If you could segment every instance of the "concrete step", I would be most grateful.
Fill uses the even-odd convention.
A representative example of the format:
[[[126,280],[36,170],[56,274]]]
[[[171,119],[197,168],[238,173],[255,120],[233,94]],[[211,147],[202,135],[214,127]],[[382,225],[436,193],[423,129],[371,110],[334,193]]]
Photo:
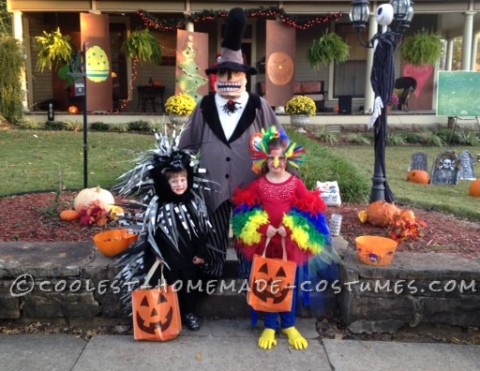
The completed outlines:
[[[224,278],[218,280],[215,287],[207,285],[206,291],[198,303],[198,314],[203,317],[208,318],[247,318],[250,314],[250,310],[247,304],[246,299],[247,280],[243,279]]]

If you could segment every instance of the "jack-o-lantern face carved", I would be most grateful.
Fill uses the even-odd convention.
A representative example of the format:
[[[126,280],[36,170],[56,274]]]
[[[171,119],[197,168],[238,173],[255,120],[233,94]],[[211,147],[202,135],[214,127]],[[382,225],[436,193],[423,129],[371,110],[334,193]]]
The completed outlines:
[[[287,282],[287,275],[283,267],[281,266],[270,274],[269,269],[274,267],[269,267],[268,263],[263,263],[253,277],[253,282],[252,293],[265,303],[270,300],[273,305],[281,303],[285,300],[293,284]]]
[[[156,329],[160,329],[162,331],[166,331],[170,326],[172,322],[173,314],[173,308],[168,302],[167,298],[161,293],[158,297],[158,301],[155,306],[150,304],[146,295],[142,300],[135,314],[136,318],[137,326],[143,331],[150,334],[154,334]],[[161,307],[165,307],[168,311],[164,319],[162,319],[159,313],[158,308]],[[166,311],[161,311],[164,313]]]

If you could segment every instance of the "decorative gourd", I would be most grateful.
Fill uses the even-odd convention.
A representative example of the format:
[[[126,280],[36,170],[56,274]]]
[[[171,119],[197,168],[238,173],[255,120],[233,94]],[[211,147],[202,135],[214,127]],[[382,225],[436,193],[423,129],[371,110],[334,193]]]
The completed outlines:
[[[367,223],[368,221],[368,215],[366,211],[367,210],[362,210],[358,212],[358,218],[361,223]]]
[[[73,105],[68,107],[68,112],[71,114],[77,114],[78,112],[79,111],[77,106]]]
[[[71,222],[79,219],[80,217],[80,213],[75,210],[63,210],[60,214],[60,218],[61,220]]]
[[[400,209],[396,206],[392,204],[388,203],[384,201],[376,201],[368,205],[366,212],[368,223],[375,226],[385,227],[389,225],[392,221],[395,215],[401,213]]]
[[[124,215],[124,210],[122,207],[114,205],[110,210],[110,218],[115,221],[119,219],[120,217]]]
[[[103,189],[99,186],[92,188],[88,188],[81,190],[74,200],[74,210],[79,211],[83,208],[88,208],[94,201],[98,201],[99,205],[103,208],[108,212],[112,207],[115,202],[114,197],[108,190]]]
[[[409,223],[415,223],[416,219],[416,217],[413,211],[411,210],[403,210],[400,215],[401,219]]]
[[[470,184],[469,191],[469,195],[473,197],[480,197],[480,178],[475,180]]]
[[[430,182],[430,178],[429,173],[423,170],[411,170],[407,175],[407,182],[410,182],[419,184],[428,185]]]

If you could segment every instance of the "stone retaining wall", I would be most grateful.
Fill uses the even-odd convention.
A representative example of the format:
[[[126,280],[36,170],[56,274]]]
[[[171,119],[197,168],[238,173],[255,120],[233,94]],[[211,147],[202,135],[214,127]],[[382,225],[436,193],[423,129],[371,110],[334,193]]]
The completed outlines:
[[[342,292],[340,298],[340,307],[343,320],[348,324],[351,331],[358,333],[394,332],[404,325],[416,326],[420,323],[439,324],[468,327],[480,327],[480,262],[449,254],[435,253],[424,254],[405,252],[397,252],[390,267],[375,267],[360,263],[354,251],[344,250],[344,265],[341,269]]]
[[[113,267],[114,260],[105,257],[97,253],[94,245],[90,242],[76,243],[43,243],[9,242],[0,244],[0,319],[49,319],[62,318],[66,319],[117,318],[125,317],[118,304],[119,299],[117,282],[113,279],[119,268]]]
[[[415,326],[421,323],[480,327],[480,261],[469,260],[453,255],[433,253],[423,254],[397,252],[391,267],[375,267],[361,264],[352,249],[348,248],[343,240],[334,242],[344,257],[340,281],[330,288],[328,304],[337,303],[343,320],[355,333],[393,332],[405,325]],[[19,321],[42,320],[63,320],[69,323],[98,323],[129,319],[119,308],[119,284],[114,278],[119,269],[113,265],[115,261],[98,253],[92,243],[41,243],[5,242],[0,244],[0,319]],[[200,306],[201,315],[207,317],[231,317],[248,316],[248,311],[243,294],[228,292],[209,297]],[[329,308],[329,312],[334,312],[336,308]]]

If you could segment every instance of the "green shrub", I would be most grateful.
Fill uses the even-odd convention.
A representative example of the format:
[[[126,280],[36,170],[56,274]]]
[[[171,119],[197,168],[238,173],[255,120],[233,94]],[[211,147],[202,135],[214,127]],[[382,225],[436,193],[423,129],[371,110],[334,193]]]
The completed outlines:
[[[127,129],[128,131],[149,133],[153,132],[153,127],[151,123],[145,121],[139,120],[140,121],[136,121],[128,123]]]
[[[431,145],[438,147],[442,147],[447,143],[448,139],[444,139],[442,133],[430,133],[428,134],[427,135],[427,142],[430,146]]]
[[[425,136],[419,133],[405,133],[404,136],[405,143],[412,144],[426,144],[426,140]]]
[[[110,129],[110,125],[102,122],[94,122],[90,124],[90,129],[96,131],[109,131]]]
[[[361,175],[358,169],[350,163],[348,159],[338,157],[332,154],[329,149],[323,146],[319,145],[317,141],[308,138],[298,133],[289,133],[289,134],[296,143],[305,147],[307,153],[305,162],[300,169],[302,178],[309,189],[315,189],[317,181],[326,181],[337,180],[339,184],[342,200],[342,202],[353,203],[363,203],[367,202],[370,191],[370,187],[367,179]]]
[[[474,133],[470,132],[466,132],[462,133],[459,133],[457,137],[458,141],[458,144],[473,146],[479,145],[480,141],[480,140],[478,136]]]
[[[366,145],[370,145],[372,141],[368,135],[366,134],[360,134],[357,133],[353,134],[348,134],[345,139],[346,139],[347,142],[353,144]]]
[[[37,121],[33,117],[29,116],[24,116],[19,120],[15,122],[15,126],[22,129],[31,129],[36,130],[41,129],[45,129],[45,123]]]
[[[391,146],[400,146],[405,144],[406,142],[405,138],[403,134],[393,133],[387,135],[387,144]]]
[[[339,137],[339,133],[330,132],[326,131],[321,131],[316,133],[315,132],[315,137],[320,141],[323,143],[330,144],[328,145],[333,145],[338,142]]]
[[[46,130],[54,130],[58,131],[67,130],[71,130],[69,127],[68,123],[67,123],[60,121],[47,121],[44,126]]]

